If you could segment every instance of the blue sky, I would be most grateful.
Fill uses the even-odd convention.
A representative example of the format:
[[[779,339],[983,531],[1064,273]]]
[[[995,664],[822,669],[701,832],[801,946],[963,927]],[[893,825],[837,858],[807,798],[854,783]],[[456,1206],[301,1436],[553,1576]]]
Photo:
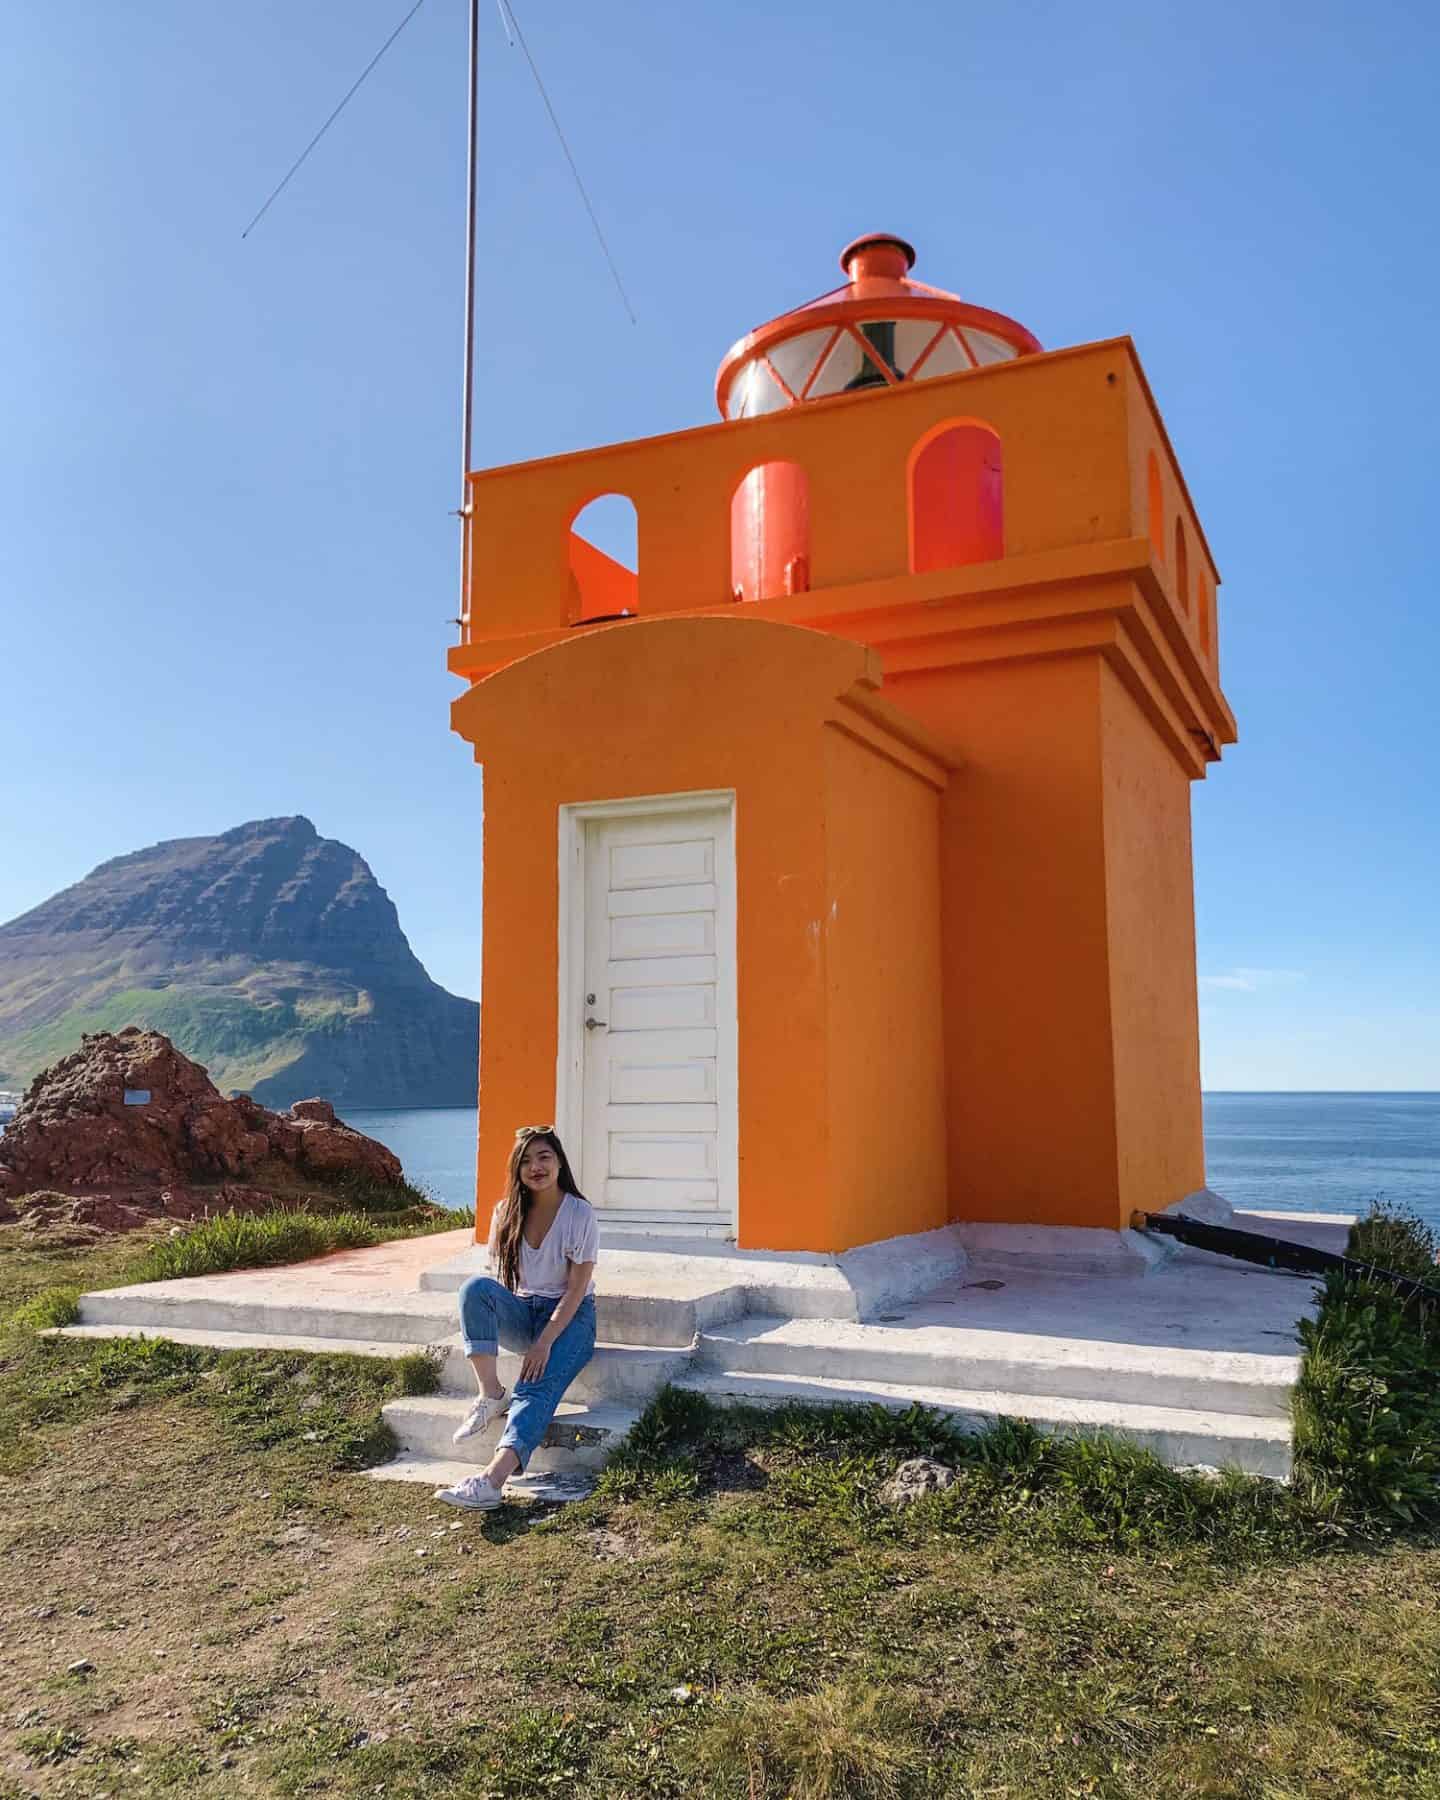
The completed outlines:
[[[1049,347],[1128,332],[1136,339],[1221,567],[1221,667],[1242,740],[1194,794],[1204,1072],[1209,1087],[1440,1089],[1440,972],[1433,696],[1440,651],[1431,527],[1439,420],[1435,355],[1438,10],[1425,5],[899,4],[620,6],[516,0],[516,8],[582,166],[639,318],[626,319],[519,53],[486,10],[477,461],[504,462],[709,421],[716,361],[743,330],[836,282],[835,252],[859,230],[897,229],[919,245],[918,275],[1024,320]],[[13,917],[115,853],[297,811],[368,857],[432,974],[456,991],[477,991],[480,778],[447,725],[454,609],[465,74],[463,0],[429,0],[262,224],[239,236],[270,188],[405,10],[404,0],[260,0],[224,7],[78,0],[0,15],[0,828],[0,918]]]

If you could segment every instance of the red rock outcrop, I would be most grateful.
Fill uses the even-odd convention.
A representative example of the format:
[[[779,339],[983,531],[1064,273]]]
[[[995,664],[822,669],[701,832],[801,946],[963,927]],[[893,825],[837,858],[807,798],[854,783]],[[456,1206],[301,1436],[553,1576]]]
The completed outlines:
[[[116,1196],[150,1190],[146,1212],[196,1216],[178,1196],[190,1183],[247,1182],[267,1163],[282,1163],[302,1177],[327,1181],[352,1173],[395,1187],[404,1181],[400,1162],[385,1146],[345,1126],[325,1100],[301,1101],[288,1113],[274,1113],[245,1096],[224,1100],[202,1067],[181,1054],[161,1033],[132,1027],[118,1033],[86,1036],[80,1049],[38,1075],[0,1141],[0,1198],[41,1191]],[[155,1189],[165,1189],[174,1205],[156,1204]],[[216,1210],[216,1194],[204,1196],[204,1209]]]

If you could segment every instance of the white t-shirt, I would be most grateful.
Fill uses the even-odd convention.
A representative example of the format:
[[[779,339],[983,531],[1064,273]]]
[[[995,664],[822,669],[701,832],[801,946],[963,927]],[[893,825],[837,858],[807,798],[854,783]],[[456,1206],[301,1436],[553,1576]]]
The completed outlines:
[[[558,1298],[566,1292],[571,1264],[594,1263],[598,1257],[598,1221],[592,1207],[578,1195],[566,1194],[542,1243],[534,1248],[521,1236],[519,1280],[516,1291],[519,1295]],[[489,1245],[490,1264],[494,1270],[499,1211],[497,1207],[492,1223]],[[595,1292],[593,1277],[586,1292]]]

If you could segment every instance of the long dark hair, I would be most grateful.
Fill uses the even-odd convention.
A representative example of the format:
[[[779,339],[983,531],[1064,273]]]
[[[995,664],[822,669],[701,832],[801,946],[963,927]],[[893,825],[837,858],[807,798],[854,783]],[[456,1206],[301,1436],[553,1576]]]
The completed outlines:
[[[534,1197],[521,1180],[520,1167],[526,1152],[537,1139],[548,1145],[556,1155],[559,1165],[558,1182],[562,1195],[571,1194],[582,1199],[562,1144],[553,1127],[526,1127],[519,1130],[507,1164],[507,1194],[499,1203],[495,1261],[500,1282],[513,1292],[519,1284],[521,1245],[525,1221]]]

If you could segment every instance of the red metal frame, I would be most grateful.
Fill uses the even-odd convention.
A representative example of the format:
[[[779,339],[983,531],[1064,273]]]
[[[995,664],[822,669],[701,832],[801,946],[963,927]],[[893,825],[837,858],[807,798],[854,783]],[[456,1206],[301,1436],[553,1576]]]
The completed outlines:
[[[716,398],[723,416],[730,383],[739,367],[778,342],[828,324],[843,328],[874,320],[919,319],[974,327],[1013,345],[1018,355],[1039,353],[1043,347],[1024,327],[1000,314],[959,301],[892,298],[870,302],[842,301],[792,314],[752,331],[734,345],[721,364],[717,375]],[[961,339],[968,358],[976,360]]]

